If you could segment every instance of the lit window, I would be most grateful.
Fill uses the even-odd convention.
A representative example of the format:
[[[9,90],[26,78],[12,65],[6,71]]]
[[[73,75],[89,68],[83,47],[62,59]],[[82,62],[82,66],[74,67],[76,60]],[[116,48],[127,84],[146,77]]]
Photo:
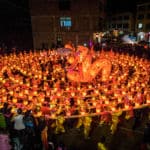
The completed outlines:
[[[143,28],[143,24],[141,23],[138,24],[138,29],[142,29]]]
[[[60,26],[63,27],[71,27],[72,25],[71,18],[69,17],[61,17],[60,20]]]

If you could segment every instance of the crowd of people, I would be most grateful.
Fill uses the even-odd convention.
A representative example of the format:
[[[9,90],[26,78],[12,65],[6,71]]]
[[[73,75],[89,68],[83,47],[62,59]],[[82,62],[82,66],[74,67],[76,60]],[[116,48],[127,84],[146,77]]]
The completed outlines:
[[[4,134],[9,133],[9,138],[10,140],[4,143],[5,145],[5,150],[11,150],[9,149],[20,150],[40,150],[44,149],[47,150],[48,148],[47,126],[47,122],[44,117],[37,118],[36,116],[36,119],[30,110],[29,110],[25,112],[20,108],[17,109],[15,114],[10,111],[10,107],[8,103],[4,103],[4,104],[0,111],[1,115],[0,113],[1,118],[0,121],[0,126],[1,134]],[[48,147],[50,148],[48,149],[53,149],[53,146],[52,144],[52,148]]]
[[[132,45],[128,45],[120,47],[111,46],[103,47],[101,51],[93,52],[92,59],[93,63],[97,59],[106,59],[111,61],[112,65],[111,73],[107,81],[103,82],[102,79],[102,74],[100,73],[90,82],[74,82],[69,80],[67,76],[67,70],[70,66],[70,59],[79,53],[74,50],[73,54],[64,55],[57,52],[57,50],[49,50],[22,52],[18,54],[14,53],[2,55],[0,57],[0,67],[1,71],[0,76],[0,97],[1,117],[3,121],[0,123],[1,127],[9,132],[12,140],[18,137],[22,149],[42,149],[41,146],[48,150],[48,142],[49,130],[54,129],[53,133],[57,134],[65,132],[65,127],[62,126],[68,118],[85,118],[80,120],[81,124],[80,123],[79,128],[82,124],[85,128],[85,137],[88,137],[88,131],[90,128],[92,120],[92,116],[101,115],[100,123],[112,123],[111,129],[113,134],[116,130],[117,126],[119,122],[119,118],[124,111],[126,114],[126,120],[134,116],[134,109],[141,109],[149,107],[150,101],[150,66],[149,53],[148,49],[143,51]],[[82,66],[82,61],[75,66],[73,66],[76,71]],[[54,148],[52,144],[50,148]],[[59,144],[54,146],[59,147]]]

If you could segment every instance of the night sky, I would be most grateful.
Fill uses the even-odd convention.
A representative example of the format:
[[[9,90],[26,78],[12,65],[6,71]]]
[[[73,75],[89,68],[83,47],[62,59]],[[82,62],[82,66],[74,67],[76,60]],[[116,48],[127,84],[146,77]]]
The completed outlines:
[[[107,0],[107,7],[108,5],[107,10],[110,11],[116,12],[121,11],[133,11],[137,8],[136,7],[137,0]]]
[[[27,1],[29,0],[0,0],[0,15],[4,17],[7,16],[12,16],[17,14],[18,15],[19,15],[18,11],[19,13],[20,11],[20,15],[27,12],[28,10],[27,11],[28,7],[28,3]]]
[[[3,15],[12,15],[16,13],[17,15],[19,11],[22,12],[23,12],[27,11],[28,7],[27,4],[28,6],[28,0],[0,0],[0,14]],[[128,12],[128,10],[133,11],[136,9],[136,3],[140,2],[139,1],[143,2],[146,1],[150,1],[148,0],[106,0],[107,2],[107,11],[123,11],[127,10]]]
[[[28,6],[28,0],[0,0],[0,20],[1,18],[0,25],[0,47],[2,42],[3,43],[4,43],[9,47],[16,45],[22,49],[25,49],[26,47],[30,48],[31,47],[32,49],[32,38],[31,25],[31,21]]]
[[[149,2],[150,0],[107,0],[107,11],[113,12],[128,11],[135,12],[136,10],[136,5],[140,3],[147,2]]]
[[[29,0],[0,0],[0,14],[6,14],[4,15],[8,14],[6,15],[14,14],[16,11],[18,14],[18,11],[26,11],[27,7],[27,1]],[[108,6],[107,10],[111,10],[115,11],[124,10],[122,11],[127,10],[132,10],[136,8],[135,5],[136,7],[136,2],[141,1],[139,0],[107,0],[108,4]],[[143,1],[145,0],[141,0]]]

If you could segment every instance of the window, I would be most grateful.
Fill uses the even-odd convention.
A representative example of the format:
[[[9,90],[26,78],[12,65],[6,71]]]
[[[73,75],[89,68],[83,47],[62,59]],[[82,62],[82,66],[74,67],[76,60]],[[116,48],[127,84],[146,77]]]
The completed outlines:
[[[114,17],[111,19],[114,21],[116,21],[116,18]]]
[[[147,14],[147,19],[150,19],[150,13]]]
[[[143,24],[141,23],[138,24],[138,29],[142,29],[143,28]]]
[[[112,28],[116,28],[116,24],[112,24]]]
[[[129,24],[128,23],[124,23],[126,24],[123,24],[123,28],[125,29],[129,28]]]
[[[118,20],[122,20],[122,16],[120,16],[119,15]]]
[[[144,14],[139,14],[138,17],[139,21],[140,20],[144,19]]]
[[[66,10],[70,10],[70,0],[59,0],[59,10],[65,11]]]
[[[41,43],[42,49],[48,49],[48,43],[43,43],[45,42]]]
[[[138,9],[140,11],[144,11],[145,10],[145,6],[139,6]]]
[[[57,34],[56,37],[58,47],[61,47],[63,42],[63,38],[62,34]]]
[[[150,23],[146,24],[146,29],[149,30],[150,30]]]
[[[128,20],[129,18],[129,16],[127,14],[125,17],[124,15],[124,20]]]
[[[100,0],[99,5],[99,10],[103,10],[103,6],[104,7],[102,2]]]
[[[122,28],[122,24],[117,24],[117,28]]]
[[[89,30],[89,19],[87,17],[83,17],[82,21],[82,25],[80,25],[84,27],[81,29],[85,30]]]
[[[71,27],[72,26],[71,17],[60,17],[60,26],[63,27]]]

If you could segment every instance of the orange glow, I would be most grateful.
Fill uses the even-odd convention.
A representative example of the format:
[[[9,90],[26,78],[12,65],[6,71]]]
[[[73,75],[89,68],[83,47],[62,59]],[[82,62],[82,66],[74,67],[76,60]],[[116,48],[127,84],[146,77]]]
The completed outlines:
[[[89,116],[102,115],[106,112],[112,115],[120,110],[129,112],[131,108],[138,109],[145,107],[150,106],[150,89],[149,85],[150,65],[150,61],[126,54],[115,53],[102,51],[93,53],[87,48],[79,46],[77,52],[72,52],[71,55],[61,57],[53,51],[36,52],[32,52],[24,54],[11,54],[8,56],[1,57],[2,61],[0,61],[1,70],[0,75],[0,84],[2,88],[0,88],[0,106],[7,102],[15,109],[20,106],[25,110],[29,109],[38,111],[38,117],[46,114],[49,118],[56,119],[62,113],[64,118]],[[39,58],[42,64],[46,64],[43,72],[39,62]],[[63,67],[59,62],[60,59],[66,61]],[[129,76],[130,68],[133,72],[133,76]],[[4,72],[7,72],[8,77],[4,79]],[[15,70],[21,73],[14,73],[13,70]],[[132,115],[127,113],[127,118]],[[72,115],[77,111],[77,115]],[[121,109],[117,107],[121,105]],[[48,64],[51,60],[51,65]],[[49,54],[47,56],[43,53]],[[104,115],[107,119],[109,118]]]

